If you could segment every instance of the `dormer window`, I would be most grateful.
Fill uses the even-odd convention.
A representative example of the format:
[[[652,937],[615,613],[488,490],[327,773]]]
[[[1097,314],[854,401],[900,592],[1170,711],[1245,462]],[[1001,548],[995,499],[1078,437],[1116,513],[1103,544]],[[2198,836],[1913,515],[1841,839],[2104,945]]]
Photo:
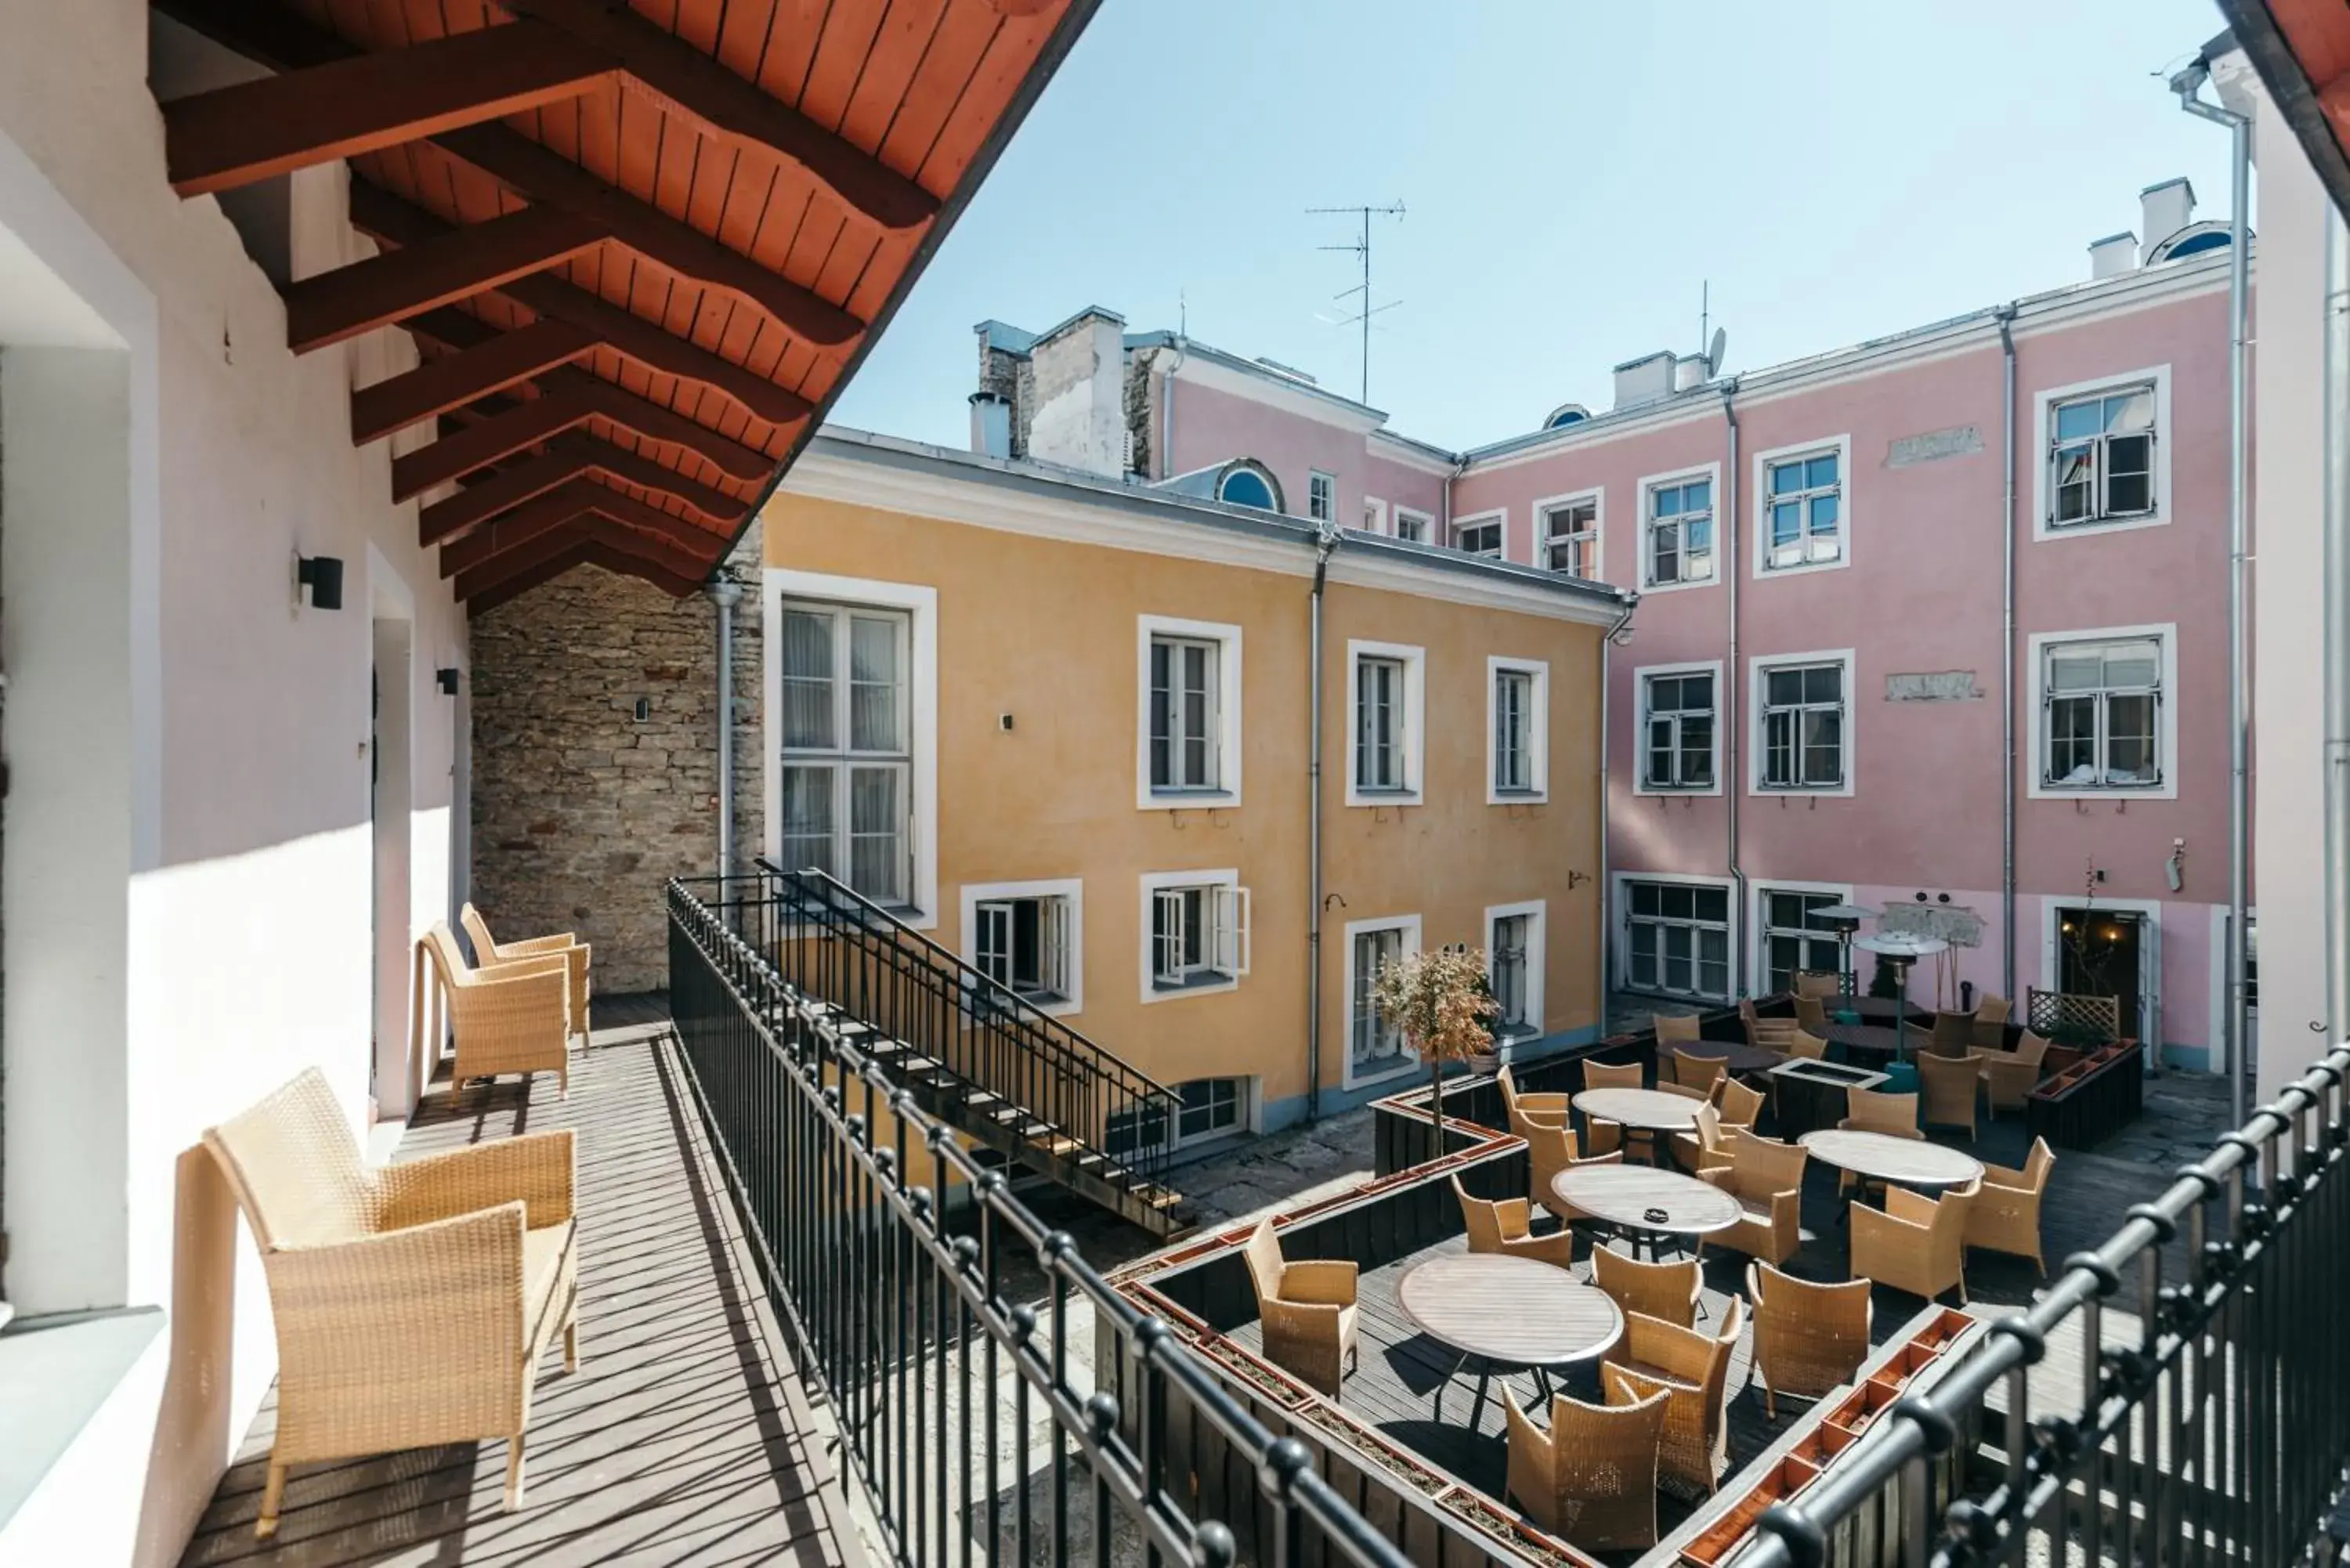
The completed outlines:
[[[1217,499],[1225,503],[1274,512],[1282,510],[1278,488],[1270,472],[1254,462],[1243,461],[1230,467],[1219,479]]]

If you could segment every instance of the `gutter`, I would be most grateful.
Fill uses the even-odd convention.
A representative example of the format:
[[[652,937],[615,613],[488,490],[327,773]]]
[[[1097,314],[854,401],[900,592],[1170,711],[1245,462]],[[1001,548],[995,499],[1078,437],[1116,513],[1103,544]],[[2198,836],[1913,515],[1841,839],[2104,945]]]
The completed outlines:
[[[2001,693],[2002,704],[2002,994],[2012,999],[2016,995],[2016,955],[2017,879],[2015,847],[2017,816],[2015,650],[2016,625],[2016,405],[2017,365],[2012,329],[2018,308],[2012,302],[1994,312],[2002,351],[2002,623]]]
[[[1171,441],[1174,425],[1174,408],[1176,394],[1176,377],[1189,353],[1188,338],[1178,337],[1173,341],[1175,358],[1163,376],[1160,441],[1159,455],[1159,479],[1164,480],[1175,477],[1178,472],[1172,462]]]
[[[2326,214],[2326,268],[2324,357],[2324,761],[2325,996],[2324,1039],[2337,1042],[2350,1027],[2350,233],[2338,212]]]
[[[1718,555],[1727,579],[1727,645],[1723,700],[1725,722],[1723,726],[1726,870],[1733,884],[1733,922],[1741,933],[1731,956],[1732,996],[1742,999],[1748,995],[1748,882],[1740,861],[1741,806],[1744,792],[1740,774],[1742,733],[1740,695],[1742,690],[1740,648],[1739,494],[1740,430],[1733,400],[1741,381],[1734,376],[1721,386],[1721,404],[1726,425],[1726,452],[1722,503],[1718,514]]]
[[[1316,533],[1310,617],[1308,747],[1309,832],[1308,836],[1309,885],[1307,1061],[1309,1084],[1306,1125],[1317,1123],[1320,1115],[1323,971],[1323,756],[1325,746],[1323,722],[1326,680],[1324,624],[1328,560],[1340,545],[1342,535],[1335,523],[1326,524]]]
[[[1597,1001],[1596,1022],[1598,1039],[1608,1037],[1608,1004],[1612,948],[1612,865],[1610,851],[1612,649],[1628,638],[1631,621],[1638,605],[1634,594],[1615,623],[1604,635],[1600,647],[1599,761],[1597,784],[1599,870],[1596,879]],[[1638,759],[1638,722],[1631,754]]]

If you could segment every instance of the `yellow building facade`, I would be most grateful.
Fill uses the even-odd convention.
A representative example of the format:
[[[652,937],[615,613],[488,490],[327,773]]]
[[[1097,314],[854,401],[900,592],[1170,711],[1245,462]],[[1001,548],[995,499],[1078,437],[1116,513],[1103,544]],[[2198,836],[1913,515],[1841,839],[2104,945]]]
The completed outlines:
[[[764,511],[764,853],[778,865],[824,867],[1153,1079],[1185,1089],[1184,1141],[1276,1127],[1394,1088],[1419,1069],[1367,1006],[1367,976],[1395,954],[1457,941],[1489,950],[1513,1055],[1529,1056],[1595,1038],[1599,1008],[1601,649],[1627,603],[1610,589],[1499,563],[1128,485],[851,432],[827,431]],[[1321,956],[1314,961],[1315,791],[1309,733],[1319,744]],[[1316,565],[1321,565],[1321,712],[1313,724]]]

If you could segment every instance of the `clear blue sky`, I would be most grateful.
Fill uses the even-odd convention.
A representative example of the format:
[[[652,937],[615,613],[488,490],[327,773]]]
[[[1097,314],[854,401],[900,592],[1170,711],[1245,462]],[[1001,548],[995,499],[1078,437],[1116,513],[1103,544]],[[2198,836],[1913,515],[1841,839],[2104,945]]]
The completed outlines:
[[[837,409],[840,423],[963,445],[975,364],[971,326],[991,316],[1037,330],[1097,302],[1141,329],[1174,326],[1181,296],[1192,335],[1236,353],[1274,357],[1351,394],[1358,384],[1357,331],[1316,319],[1343,314],[1356,258],[1315,248],[1353,237],[1353,220],[1307,216],[1308,205],[1403,201],[1403,220],[1375,220],[1375,288],[1389,310],[1372,337],[1371,400],[1409,434],[1456,448],[1531,429],[1560,400],[1607,405],[1611,365],[1659,348],[1696,348],[1701,281],[1731,340],[1725,371],[1750,369],[2085,277],[2087,241],[2138,223],[2138,190],[2178,173],[2194,181],[2201,216],[2227,215],[2226,133],[2182,113],[2161,78],[2223,25],[2210,0],[1983,0],[1960,7],[1847,0],[1621,0],[1607,5],[1562,0],[1107,0]]]

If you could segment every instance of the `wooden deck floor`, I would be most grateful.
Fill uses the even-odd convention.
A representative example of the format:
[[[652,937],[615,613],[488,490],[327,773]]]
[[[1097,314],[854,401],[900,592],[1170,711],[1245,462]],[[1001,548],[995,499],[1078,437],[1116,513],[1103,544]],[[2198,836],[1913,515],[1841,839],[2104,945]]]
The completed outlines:
[[[265,1548],[251,1533],[276,1409],[265,1405],[183,1555],[186,1567],[234,1563],[274,1568],[382,1565],[736,1565],[791,1563],[816,1568],[856,1568],[862,1560],[802,1388],[755,1320],[763,1308],[742,1271],[735,1220],[708,1157],[681,1066],[665,1044],[659,1008],[623,998],[598,1003],[598,1040],[575,1063],[570,1100],[558,1100],[551,1078],[431,1096],[398,1151],[406,1158],[528,1131],[572,1127],[579,1133],[581,1372],[567,1376],[554,1353],[541,1368],[530,1433],[525,1508],[512,1515],[499,1511],[504,1445],[461,1445],[296,1469],[287,1490],[279,1539]]]

